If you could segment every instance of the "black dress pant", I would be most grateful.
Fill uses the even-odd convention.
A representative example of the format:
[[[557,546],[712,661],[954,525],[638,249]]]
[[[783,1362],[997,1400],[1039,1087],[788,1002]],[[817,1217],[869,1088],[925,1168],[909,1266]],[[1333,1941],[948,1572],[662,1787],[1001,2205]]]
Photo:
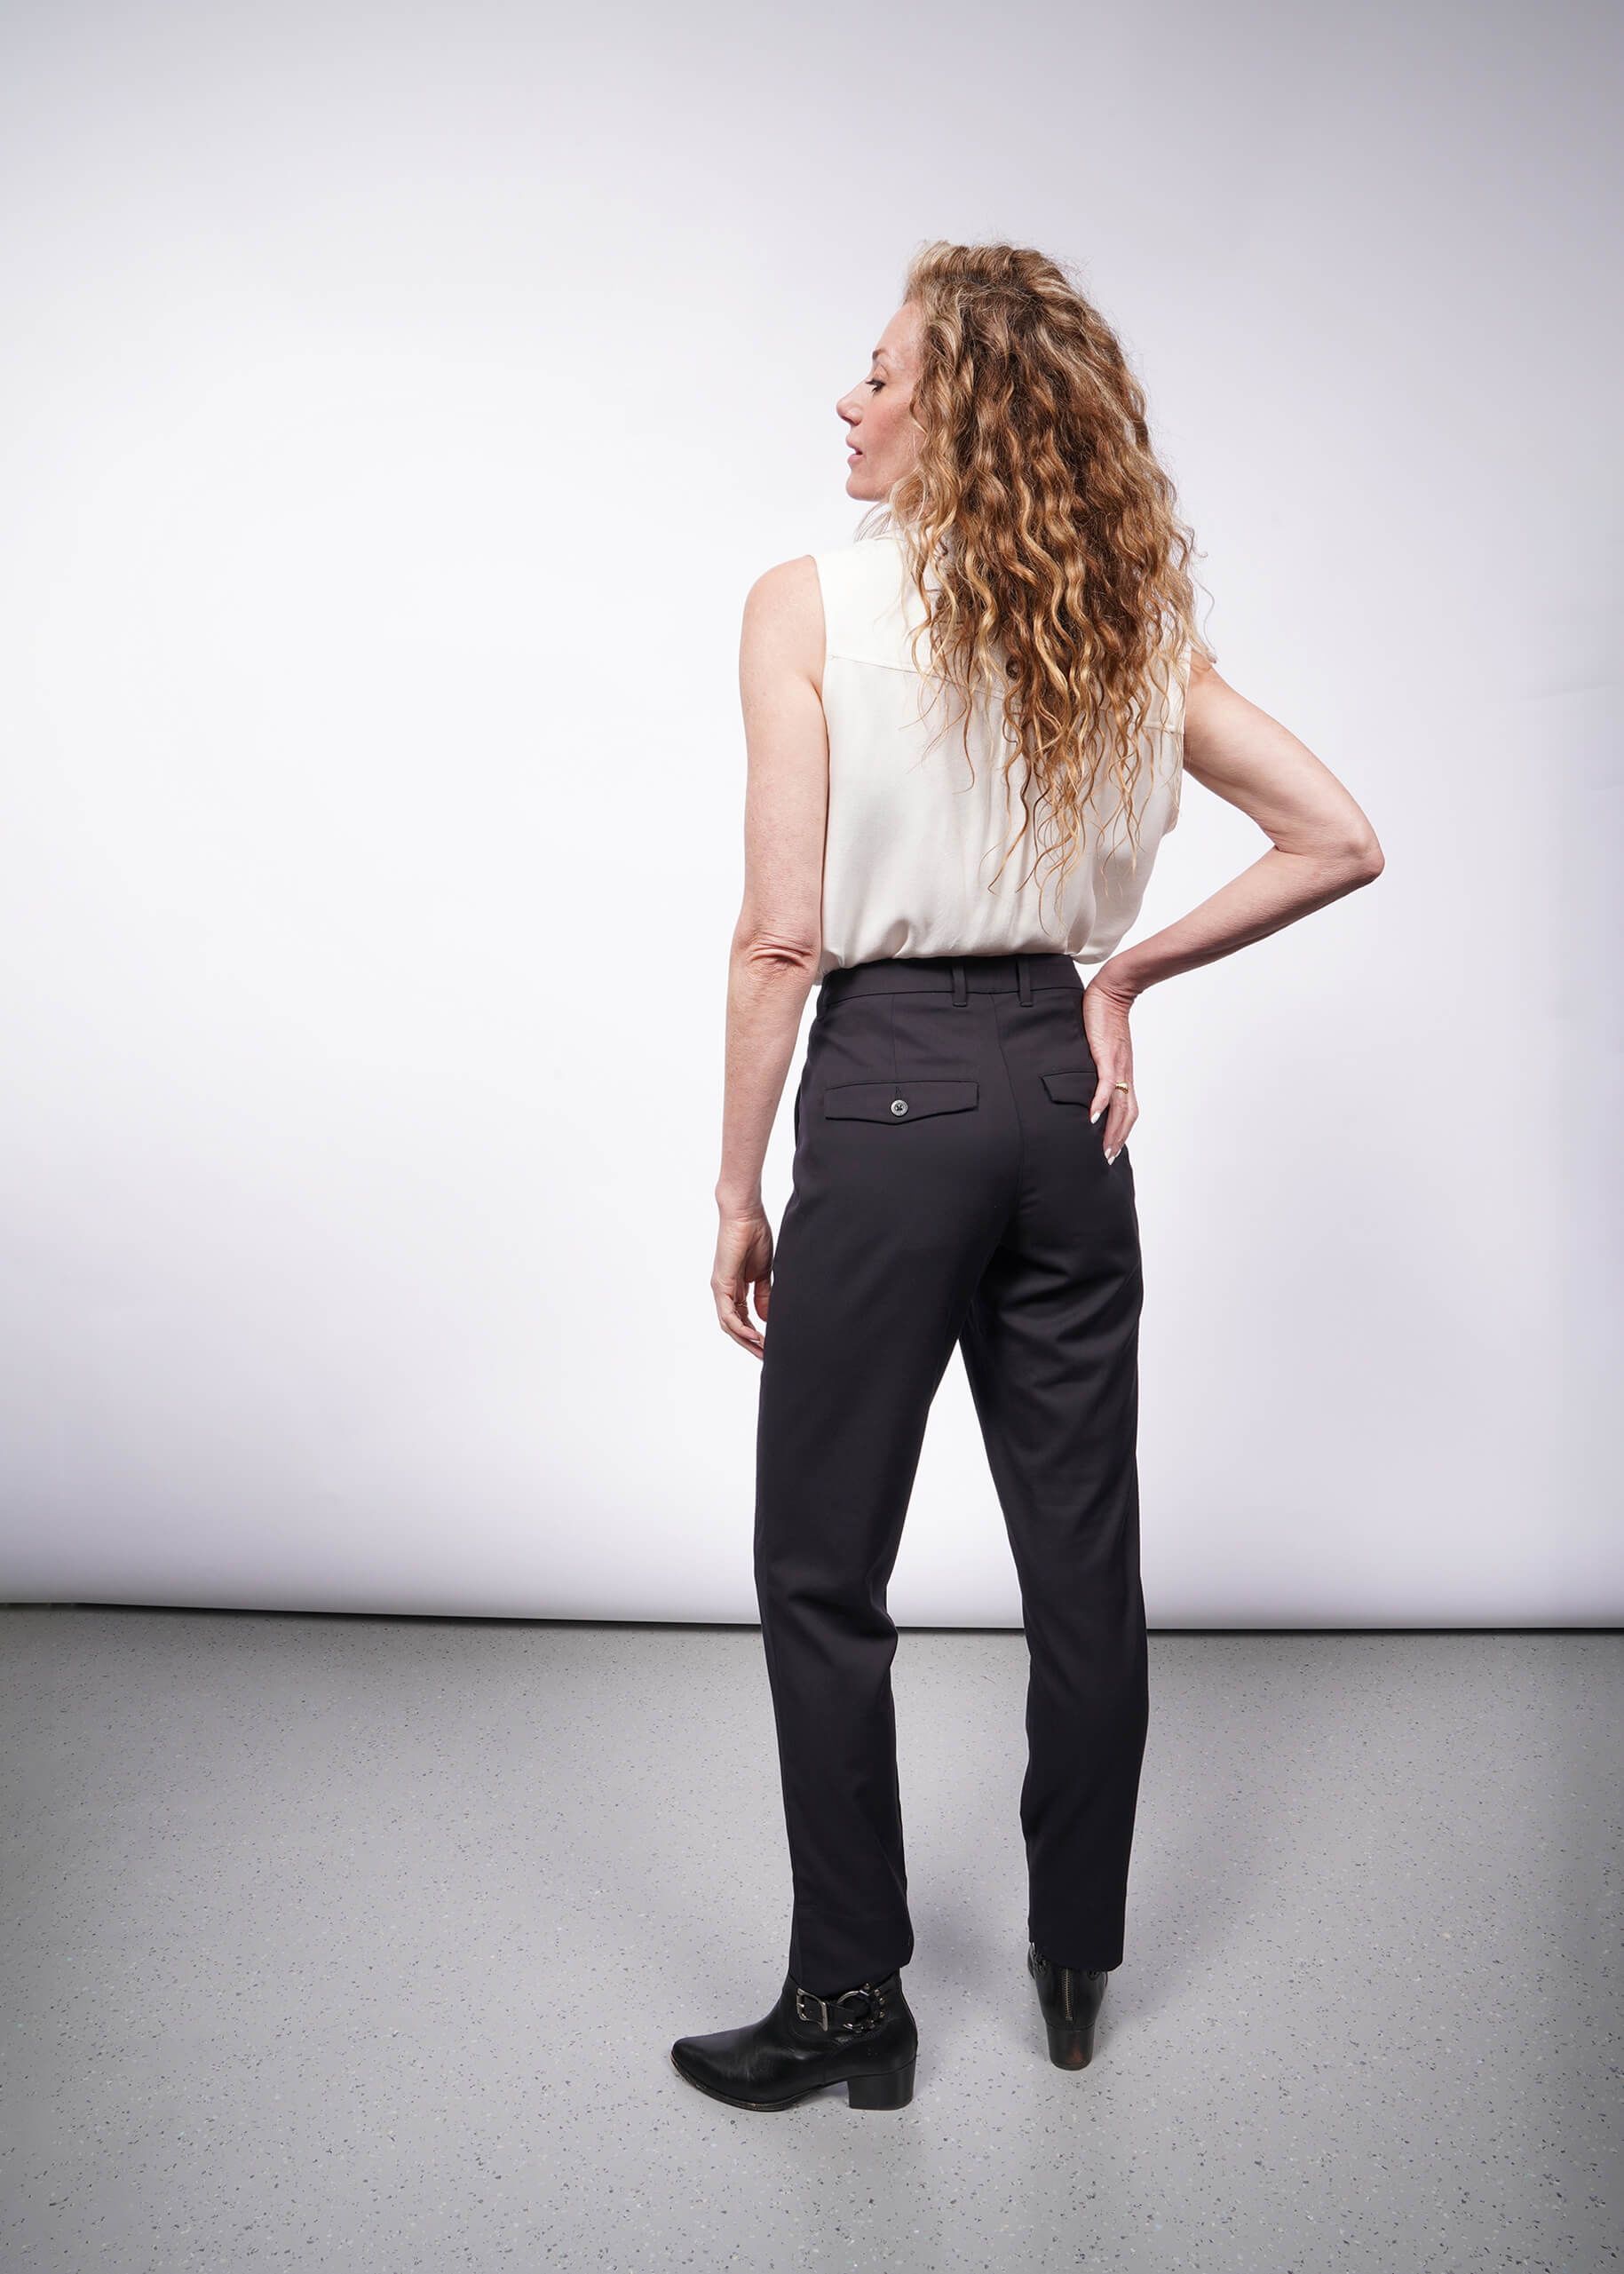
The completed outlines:
[[[1104,1158],[1105,1121],[1088,1118],[1097,1076],[1081,1022],[1082,980],[1066,955],[876,961],[829,971],[821,984],[796,1100],[793,1190],[780,1223],[760,1370],[754,1563],[779,1751],[794,1894],[788,1970],[813,1994],[828,1995],[907,1963],[912,1954],[891,1679],[898,1634],[885,1604],[931,1405],[955,1343],[960,1347],[1014,1555],[1029,1653],[1028,1764],[1018,1803],[1029,1880],[1028,1936],[1058,1965],[1109,1969],[1122,1961],[1127,1874],[1149,1705],[1136,1466],[1140,1254],[1130,1157]]]

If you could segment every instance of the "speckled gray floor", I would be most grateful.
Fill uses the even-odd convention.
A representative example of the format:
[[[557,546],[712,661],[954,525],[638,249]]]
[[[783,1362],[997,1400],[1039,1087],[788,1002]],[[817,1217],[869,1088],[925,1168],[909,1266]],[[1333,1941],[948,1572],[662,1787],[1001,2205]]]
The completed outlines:
[[[837,2088],[778,2116],[733,2112],[691,2089],[669,2065],[670,2039],[764,2013],[782,1980],[789,1893],[765,1677],[755,1629],[592,1627],[39,1606],[0,1611],[4,1974],[0,2066],[0,2264],[7,2274],[297,2270],[1175,2268],[1403,2274],[1525,2268],[1593,2274],[1620,2257],[1620,1765],[1624,1645],[1615,1635],[1153,1636],[1152,1723],[1133,1870],[1127,1961],[1112,1980],[1092,2067],[1069,2075],[1049,2064],[1024,1957],[1024,1881],[1017,1817],[1026,1646],[1018,1634],[904,1633],[895,1676],[917,1953],[904,1979],[922,2031],[916,2098],[902,2113],[854,2113]]]

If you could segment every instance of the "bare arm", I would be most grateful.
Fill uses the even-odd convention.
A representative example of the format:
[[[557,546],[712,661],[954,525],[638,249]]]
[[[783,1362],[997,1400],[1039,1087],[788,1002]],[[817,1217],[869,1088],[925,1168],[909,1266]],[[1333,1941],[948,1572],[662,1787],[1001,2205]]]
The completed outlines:
[[[817,981],[821,947],[821,887],[828,797],[828,741],[820,694],[825,639],[821,599],[814,562],[807,556],[769,571],[752,587],[745,607],[739,677],[747,743],[744,893],[729,953],[721,1166],[715,1193],[721,1220],[711,1288],[723,1329],[760,1357],[764,1339],[749,1318],[747,1290],[753,1288],[757,1315],[767,1317],[772,1241],[761,1200],[760,1174],[809,992]]]
[[[1101,1078],[1091,1112],[1109,1109],[1105,1150],[1114,1160],[1138,1112],[1131,1092],[1114,1086],[1132,1077],[1127,1013],[1149,985],[1231,955],[1376,878],[1384,866],[1382,851],[1366,815],[1340,780],[1287,728],[1237,693],[1198,654],[1193,661],[1185,708],[1184,763],[1189,775],[1256,820],[1271,843],[1257,861],[1182,918],[1109,959],[1099,969],[1085,994],[1085,1022]]]

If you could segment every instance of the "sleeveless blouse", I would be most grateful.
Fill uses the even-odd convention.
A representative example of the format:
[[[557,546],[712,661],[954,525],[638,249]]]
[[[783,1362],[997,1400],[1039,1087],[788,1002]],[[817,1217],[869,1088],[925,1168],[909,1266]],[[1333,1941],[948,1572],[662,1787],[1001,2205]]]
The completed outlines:
[[[1104,961],[1137,916],[1161,837],[1176,823],[1182,783],[1184,704],[1191,659],[1187,643],[1173,659],[1167,696],[1152,688],[1133,804],[1140,837],[1135,868],[1117,782],[1103,769],[1085,812],[1084,845],[1058,895],[1049,852],[1035,876],[1034,834],[1047,814],[1044,801],[997,875],[1023,818],[1024,759],[1015,758],[1007,779],[1002,703],[998,693],[978,693],[970,713],[968,766],[960,701],[915,667],[908,637],[925,616],[899,537],[892,533],[815,555],[827,630],[822,694],[830,755],[820,971],[883,958],[1060,951],[1086,964]]]

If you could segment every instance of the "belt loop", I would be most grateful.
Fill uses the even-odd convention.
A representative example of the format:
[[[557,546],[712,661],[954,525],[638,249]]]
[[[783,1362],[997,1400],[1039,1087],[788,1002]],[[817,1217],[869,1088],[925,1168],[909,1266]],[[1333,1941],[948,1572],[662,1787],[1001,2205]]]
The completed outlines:
[[[1017,954],[1017,958],[1019,1001],[1024,1006],[1030,1007],[1033,1002],[1033,991],[1029,957],[1025,953]]]
[[[951,966],[954,1006],[965,1007],[968,1002],[968,989],[965,965],[963,958],[954,958]]]

